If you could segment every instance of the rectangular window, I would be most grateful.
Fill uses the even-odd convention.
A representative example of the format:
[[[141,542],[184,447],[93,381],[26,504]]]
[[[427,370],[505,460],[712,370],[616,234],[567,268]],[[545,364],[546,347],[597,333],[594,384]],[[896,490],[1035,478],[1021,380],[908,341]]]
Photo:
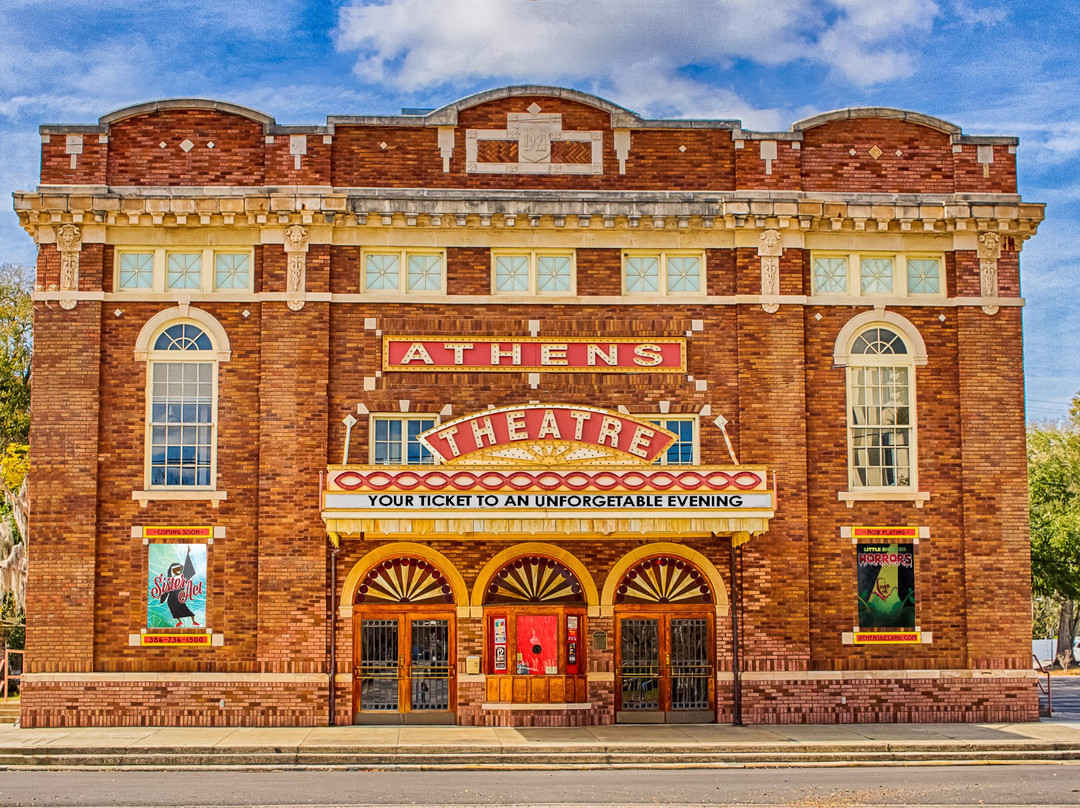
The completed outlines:
[[[866,366],[849,368],[849,391],[852,486],[862,488],[885,488],[908,487],[912,485],[912,431],[909,367]]]
[[[442,251],[422,251],[391,250],[387,251],[365,251],[362,264],[362,283],[364,292],[395,291],[409,293],[439,293],[445,291],[445,259]]]
[[[248,253],[215,253],[215,289],[249,289],[251,277],[250,270],[250,257]]]
[[[525,255],[503,255],[495,257],[495,294],[528,293],[530,288],[529,256]]]
[[[815,294],[841,294],[847,292],[848,261],[846,257],[814,257],[813,262],[813,288]]]
[[[944,255],[924,254],[907,255],[903,253],[889,254],[852,252],[847,254],[813,254],[810,268],[812,295],[830,294],[860,296],[918,297],[944,294],[945,290],[943,265]]]
[[[940,261],[935,258],[907,258],[907,268],[908,294],[940,294]]]
[[[431,415],[415,416],[371,416],[371,463],[383,465],[432,465],[436,462],[434,456],[419,442],[417,435],[437,425],[437,418]]]
[[[202,253],[169,253],[167,257],[167,289],[200,289],[201,283]]]
[[[213,448],[213,410],[214,364],[209,362],[152,362],[150,483],[154,486],[210,486]]]
[[[575,294],[574,253],[502,252],[493,252],[493,294]]]
[[[692,465],[696,462],[697,450],[697,416],[691,416],[660,418],[653,416],[645,416],[649,421],[676,434],[678,438],[655,462],[659,465]]]
[[[658,294],[663,295],[698,295],[704,291],[704,257],[702,253],[646,252],[625,252],[623,256],[623,294],[632,295]]]
[[[892,258],[882,258],[862,257],[860,263],[861,290],[863,294],[887,294],[892,293],[894,288],[893,279],[893,272],[894,262]]]
[[[154,263],[154,256],[152,252],[132,252],[130,253],[121,253],[118,260],[119,280],[118,285],[120,289],[152,289],[153,285]]]

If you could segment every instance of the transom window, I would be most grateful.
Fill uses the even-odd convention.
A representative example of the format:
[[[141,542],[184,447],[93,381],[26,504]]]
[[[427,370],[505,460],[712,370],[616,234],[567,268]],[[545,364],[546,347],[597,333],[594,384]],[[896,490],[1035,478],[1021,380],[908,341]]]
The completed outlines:
[[[250,285],[250,256],[245,253],[217,253],[215,257],[215,289],[247,289]]]
[[[212,341],[206,332],[195,323],[182,322],[167,326],[154,339],[149,363],[148,482],[151,487],[207,488],[213,485],[215,461],[216,375],[216,355]]]
[[[883,254],[865,253],[831,254],[814,253],[811,262],[811,282],[813,295],[832,295],[914,297],[943,294],[942,271],[942,255]]]
[[[676,434],[679,438],[654,462],[659,465],[692,465],[696,462],[697,452],[697,431],[698,421],[697,416],[683,416],[657,417],[650,414],[643,417],[651,422]]]
[[[493,252],[493,294],[575,294],[574,253],[502,252]]]
[[[371,460],[372,464],[397,465],[433,465],[437,460],[417,438],[421,433],[435,426],[439,422],[436,415],[373,415],[370,420],[371,448]]]
[[[253,254],[251,249],[229,249],[195,248],[179,250],[119,248],[116,255],[114,289],[121,291],[175,292],[190,291],[212,292],[217,291],[251,291],[253,287],[252,266]]]
[[[633,252],[623,253],[623,292],[628,295],[657,294],[661,295],[700,294],[704,291],[704,258],[702,253],[668,252]]]
[[[815,293],[846,293],[847,287],[848,262],[846,257],[814,257],[813,262],[813,281]]]
[[[122,253],[119,257],[118,265],[119,269],[119,281],[118,288],[123,289],[149,289],[153,288],[154,264],[154,253]]]
[[[911,489],[914,485],[915,424],[914,419],[914,367],[908,345],[900,334],[890,328],[874,325],[859,332],[851,344],[847,368],[848,386],[848,421],[850,484],[853,489]]]
[[[365,292],[394,291],[410,293],[437,293],[445,290],[445,259],[442,251],[387,250],[383,251],[365,251],[362,264],[362,285]]]
[[[909,294],[937,294],[941,293],[940,280],[940,260],[935,258],[912,258],[907,260],[907,270],[908,290]]]
[[[865,294],[887,294],[893,292],[893,281],[894,263],[892,258],[873,258],[863,257],[860,261],[860,289]]]

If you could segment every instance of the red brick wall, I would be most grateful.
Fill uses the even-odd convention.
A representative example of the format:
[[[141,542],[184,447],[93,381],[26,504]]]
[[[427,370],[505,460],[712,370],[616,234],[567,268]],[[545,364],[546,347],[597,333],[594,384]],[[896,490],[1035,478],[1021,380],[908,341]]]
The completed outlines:
[[[631,145],[623,175],[619,171],[609,113],[582,103],[550,96],[499,98],[459,112],[449,171],[444,173],[437,128],[420,124],[384,126],[337,124],[330,144],[313,126],[306,132],[307,152],[296,169],[288,134],[274,133],[269,144],[263,124],[240,115],[205,109],[169,109],[134,116],[112,123],[107,133],[82,133],[82,150],[72,170],[64,132],[47,128],[48,142],[42,144],[42,184],[179,185],[332,185],[340,187],[650,190],[800,189],[804,190],[921,193],[981,192],[1016,193],[1015,155],[1004,145],[992,146],[994,159],[985,176],[974,144],[961,144],[955,153],[948,134],[925,126],[894,119],[856,118],[831,121],[804,131],[799,150],[789,141],[777,141],[777,157],[767,175],[758,140],[747,140],[736,150],[729,128],[647,128],[630,130]],[[600,175],[477,174],[465,172],[466,129],[506,130],[508,113],[522,113],[535,102],[544,113],[561,113],[563,130],[601,131],[604,172]],[[876,160],[867,151],[875,145],[883,151]],[[187,138],[194,146],[186,153],[179,146]]]
[[[261,124],[243,117],[211,110],[179,109],[139,115],[116,122],[110,127],[107,177],[109,185],[132,186],[161,185],[201,186],[260,185],[265,181],[263,128]],[[195,146],[186,153],[180,146],[187,139]],[[70,180],[50,179],[55,182]]]
[[[257,582],[258,658],[263,670],[287,672],[326,671],[328,636],[326,617],[326,534],[318,514],[319,479],[327,461],[327,396],[329,345],[329,304],[308,302],[300,312],[293,312],[282,303],[262,305],[260,366],[259,463],[247,471],[257,476],[259,520],[256,540],[259,566]]]
[[[89,671],[94,669],[95,579],[95,543],[97,532],[97,465],[99,429],[99,368],[101,345],[101,303],[84,301],[70,311],[42,302],[34,303],[33,389],[31,403],[30,455],[33,495],[29,529],[34,537],[34,561],[29,565],[26,635],[28,652],[25,671]]]
[[[949,135],[926,127],[898,120],[857,118],[829,122],[805,131],[802,147],[802,189],[808,191],[829,191],[889,193],[949,193],[953,192],[952,155]],[[875,160],[869,152],[875,145],[883,151]]]

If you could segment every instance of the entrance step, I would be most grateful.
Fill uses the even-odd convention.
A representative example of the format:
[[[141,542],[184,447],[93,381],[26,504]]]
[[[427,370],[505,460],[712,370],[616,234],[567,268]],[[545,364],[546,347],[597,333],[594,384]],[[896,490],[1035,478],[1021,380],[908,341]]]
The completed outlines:
[[[247,768],[286,767],[390,769],[548,769],[602,767],[653,767],[658,768],[804,766],[869,764],[890,765],[937,762],[966,763],[1080,760],[1080,744],[1028,742],[986,743],[871,743],[801,744],[782,749],[773,744],[732,744],[695,746],[565,747],[440,746],[378,747],[194,747],[117,748],[37,747],[0,749],[0,768],[81,768],[184,769],[210,766]]]

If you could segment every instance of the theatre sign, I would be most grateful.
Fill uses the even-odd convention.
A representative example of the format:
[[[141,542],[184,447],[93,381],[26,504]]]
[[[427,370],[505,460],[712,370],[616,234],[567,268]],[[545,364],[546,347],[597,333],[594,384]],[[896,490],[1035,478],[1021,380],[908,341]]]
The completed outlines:
[[[441,463],[433,466],[330,466],[323,496],[323,516],[331,533],[362,533],[375,536],[406,531],[423,535],[510,534],[521,536],[549,530],[568,535],[677,535],[709,533],[741,534],[743,540],[766,529],[775,507],[775,494],[763,466],[662,466],[654,464],[677,436],[648,420],[604,409],[574,405],[524,405],[480,411],[436,426],[421,434],[419,439]]]

